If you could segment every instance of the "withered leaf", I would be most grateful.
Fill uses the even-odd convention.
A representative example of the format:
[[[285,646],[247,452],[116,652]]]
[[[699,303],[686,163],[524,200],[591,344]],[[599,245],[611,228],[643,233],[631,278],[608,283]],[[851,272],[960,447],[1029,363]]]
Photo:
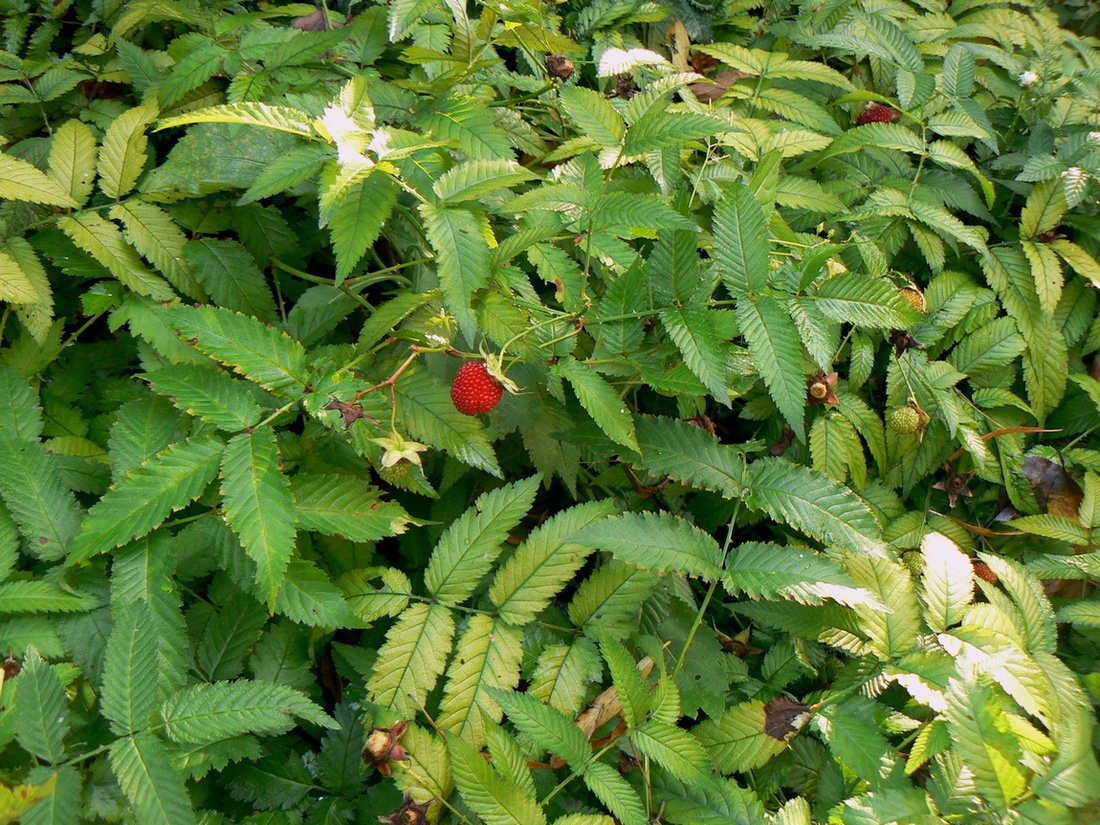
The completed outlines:
[[[1062,465],[1042,457],[1031,456],[1024,459],[1022,470],[1024,476],[1030,483],[1038,505],[1046,513],[1076,520],[1083,495],[1082,489]]]
[[[764,708],[765,714],[764,732],[769,736],[780,741],[788,741],[804,727],[812,715],[809,705],[787,697],[779,697],[767,703]]]

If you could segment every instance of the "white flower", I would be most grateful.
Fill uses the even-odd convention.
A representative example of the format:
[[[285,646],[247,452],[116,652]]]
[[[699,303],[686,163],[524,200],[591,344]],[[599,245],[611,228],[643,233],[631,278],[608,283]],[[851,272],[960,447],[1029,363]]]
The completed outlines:
[[[1093,144],[1098,147],[1100,147],[1100,131],[1090,131],[1087,135],[1087,139]]]
[[[1039,79],[1039,75],[1032,71],[1024,71],[1018,75],[1018,81],[1020,86],[1025,88],[1034,85]]]

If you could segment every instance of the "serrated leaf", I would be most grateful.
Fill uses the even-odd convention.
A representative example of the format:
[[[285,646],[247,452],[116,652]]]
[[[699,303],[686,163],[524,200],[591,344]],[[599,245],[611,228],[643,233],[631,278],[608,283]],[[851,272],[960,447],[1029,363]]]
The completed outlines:
[[[339,475],[317,475],[301,473],[293,477],[290,484],[300,528],[330,535],[340,535],[357,542],[368,542],[403,533],[411,519],[399,503],[381,500],[381,491],[373,488],[353,476]]]
[[[521,787],[504,783],[489,764],[475,748],[453,733],[447,732],[446,739],[454,780],[464,802],[488,825],[546,825],[547,820],[541,807],[530,793]]]
[[[342,590],[349,605],[359,618],[365,622],[372,622],[384,616],[397,616],[408,604],[412,591],[412,585],[407,575],[397,568],[372,567],[348,571],[339,577],[334,584]],[[374,586],[373,581],[381,582],[381,586]]]
[[[160,662],[157,636],[149,632],[152,619],[148,604],[141,602],[127,604],[119,613],[107,643],[105,659],[102,692],[102,712],[110,720],[112,732],[119,735],[143,731],[150,727],[152,714],[162,698],[159,690],[157,673]]]
[[[706,720],[693,730],[694,735],[707,751],[713,761],[715,769],[724,774],[747,771],[764,764],[786,748],[786,742],[767,735],[764,731],[765,717],[764,703],[758,699],[733,705],[720,718]]]
[[[223,59],[228,52],[217,42],[208,41],[197,46],[176,62],[158,88],[158,101],[165,108],[170,107],[191,91],[209,80],[221,67]]]
[[[421,116],[420,120],[431,134],[442,140],[453,141],[462,152],[471,158],[480,159],[507,158],[513,153],[507,134],[496,122],[492,111],[483,100],[469,95],[453,94],[433,110]]]
[[[917,644],[921,617],[912,580],[900,562],[866,556],[849,556],[846,561],[846,569],[856,583],[873,593],[881,602],[889,607],[889,613],[869,606],[855,606],[860,628],[869,639],[872,649],[885,662],[912,651]]]
[[[575,625],[590,631],[617,632],[623,636],[636,626],[641,605],[652,592],[658,580],[658,574],[612,558],[592,574],[580,585],[569,605],[569,618]]]
[[[871,278],[862,273],[843,272],[820,283],[813,293],[814,304],[826,315],[835,320],[872,328],[886,328],[909,329],[924,319],[899,293],[893,285],[883,279]]]
[[[1056,238],[1045,245],[1054,250],[1079,276],[1088,279],[1095,287],[1100,287],[1100,265],[1093,256],[1080,246],[1066,239]]]
[[[501,714],[493,689],[511,690],[519,683],[520,665],[524,656],[522,630],[500,623],[491,616],[478,615],[472,617],[455,646],[454,657],[447,672],[437,722],[440,727],[456,734],[475,747],[481,747],[486,740],[486,727],[499,721]]]
[[[6,153],[0,152],[0,198],[8,200],[29,202],[75,209],[80,205],[64,187],[28,162]]]
[[[477,326],[471,308],[471,300],[475,291],[487,286],[489,281],[489,247],[484,234],[487,228],[482,221],[483,217],[463,207],[435,207],[425,204],[419,207],[428,238],[436,254],[438,276],[442,290],[443,303],[456,317],[460,326],[467,335],[472,335]]]
[[[590,760],[592,752],[589,741],[573,719],[566,716],[561,710],[543,703],[532,695],[492,688],[491,692],[511,723],[540,746],[551,753],[564,759],[576,770],[580,770]]]
[[[444,204],[453,204],[475,199],[487,193],[513,187],[524,182],[537,179],[536,175],[512,160],[469,160],[455,166],[444,173],[433,183],[433,191]]]
[[[259,320],[228,310],[207,306],[198,307],[175,306],[158,309],[157,314],[160,319],[195,347],[277,394],[299,397],[308,383],[305,352],[302,346],[285,334],[266,326]]]
[[[799,335],[794,323],[776,298],[769,295],[762,295],[754,300],[746,298],[738,301],[736,308],[737,318],[755,364],[762,377],[770,395],[786,421],[800,439],[805,437],[805,405],[806,393],[802,354]]]
[[[97,143],[91,128],[80,120],[72,119],[62,124],[54,133],[51,139],[48,160],[49,175],[65,191],[69,194],[78,206],[82,206],[87,200],[93,188],[96,173]]]
[[[510,532],[529,510],[542,478],[536,475],[482,494],[467,511],[449,525],[437,543],[424,574],[425,587],[440,601],[450,604],[458,604],[468,598],[502,550],[502,544]]]
[[[378,238],[383,226],[390,216],[400,191],[400,185],[390,176],[379,172],[365,178],[343,192],[332,208],[332,215],[328,223],[337,259],[336,284],[340,284],[351,272],[362,257]]]
[[[216,476],[223,445],[219,440],[208,436],[200,436],[177,443],[127,473],[90,510],[73,544],[68,561],[73,564],[142,536],[160,524],[167,515],[187,505],[201,494]]]
[[[68,715],[68,705],[60,679],[51,667],[36,651],[24,659],[22,671],[11,686],[15,690],[11,699],[12,713],[11,722],[17,742],[29,753],[40,759],[55,764],[63,760],[65,752],[63,740],[69,728]]]
[[[125,111],[114,120],[106,131],[98,158],[99,185],[105,195],[116,200],[129,193],[134,187],[148,160],[146,149],[149,142],[144,130],[159,114],[154,106],[139,106]]]
[[[109,212],[111,218],[122,223],[126,240],[149,261],[183,294],[206,301],[207,295],[184,258],[184,248],[187,241],[182,231],[167,213],[155,205],[138,199],[129,199],[112,206]]]
[[[1000,811],[1006,813],[1018,797],[1025,791],[1027,783],[1015,738],[1007,730],[1003,707],[994,697],[992,689],[986,685],[968,684],[954,678],[949,686],[946,716],[955,752],[961,757],[974,773],[977,790]]]
[[[162,705],[160,712],[166,735],[175,742],[199,744],[212,742],[249,732],[264,735],[283,733],[295,727],[295,716],[325,728],[333,729],[338,727],[337,723],[301,692],[287,686],[252,680],[240,679],[235,681],[192,685],[180,689]]]
[[[133,736],[118,739],[110,747],[110,764],[120,786],[132,805],[138,821],[163,825],[195,825],[195,818],[182,776],[173,768],[167,748],[161,740],[149,733],[139,733]]]
[[[241,244],[231,240],[203,238],[186,242],[182,250],[184,258],[194,275],[218,306],[269,322],[276,320],[274,299],[264,276],[251,255]]]
[[[4,436],[0,426],[0,464],[4,469],[0,476],[0,496],[26,540],[28,549],[36,556],[44,560],[57,560],[69,551],[80,528],[82,514],[74,496],[63,484],[58,464],[38,441],[22,441]]]
[[[882,606],[880,602],[856,584],[833,560],[803,548],[760,542],[746,542],[739,545],[730,555],[726,562],[726,587],[732,592],[742,592],[754,599],[764,598],[775,599],[784,597],[813,602],[829,597],[849,606],[861,603]]]
[[[858,151],[869,146],[898,150],[920,155],[925,152],[925,141],[915,132],[903,125],[894,123],[869,123],[850,129],[831,143],[818,157],[822,159]]]
[[[583,775],[584,782],[588,787],[613,814],[622,825],[647,825],[648,821],[640,798],[634,789],[619,772],[606,763],[594,762],[589,764]]]
[[[602,147],[612,149],[620,147],[626,132],[626,128],[622,117],[606,99],[596,91],[578,86],[568,86],[559,90],[559,97],[563,108],[578,132],[592,138]]]
[[[406,373],[397,384],[399,428],[417,440],[447,451],[460,461],[489,473],[500,479],[503,475],[485,430],[476,417],[464,415],[456,410],[448,389],[426,371],[414,370]]]
[[[592,550],[568,539],[579,530],[615,512],[617,508],[610,502],[588,502],[558,513],[531,531],[524,542],[497,572],[488,591],[489,598],[497,608],[497,615],[504,621],[517,626],[529,623],[548,605],[550,601],[574,576]]]
[[[633,450],[638,450],[634,429],[633,417],[622,399],[612,386],[594,371],[570,356],[561,359],[553,368],[554,373],[568,380],[581,404],[608,438]]]
[[[702,429],[682,420],[640,415],[637,420],[637,434],[641,455],[638,465],[656,475],[669,476],[681,482],[717,492],[732,498],[741,497],[746,474],[746,466],[741,454],[731,445],[720,444],[716,438]]]
[[[280,471],[278,447],[273,429],[264,427],[234,436],[226,446],[221,465],[221,490],[227,523],[240,538],[245,551],[257,563],[257,583],[269,605],[274,603],[295,545],[295,511],[288,478]]]
[[[711,772],[710,760],[702,746],[688,731],[657,719],[648,719],[631,732],[631,740],[638,750],[655,761],[671,773],[687,783],[695,785],[704,784],[710,780]]]
[[[569,644],[548,644],[542,651],[529,678],[528,694],[548,705],[556,708],[571,718],[576,715],[585,700],[588,683],[597,679],[602,671],[602,664],[597,650],[590,640],[581,636]]]
[[[271,105],[259,102],[244,102],[209,107],[198,111],[161,120],[157,125],[157,131],[177,126],[199,123],[233,123],[258,126],[296,134],[305,137],[315,138],[316,134],[309,115],[305,112],[290,107]]]
[[[153,390],[167,397],[181,410],[199,417],[228,432],[238,432],[253,426],[260,420],[261,410],[248,386],[217,369],[211,369],[194,364],[175,364],[145,374],[144,378],[149,382]]]
[[[720,348],[720,340],[708,310],[700,306],[669,306],[658,311],[661,322],[683,356],[687,366],[711,392],[718,401],[728,406],[730,402],[726,376],[726,359]]]
[[[749,464],[746,502],[818,540],[871,556],[881,556],[884,552],[880,526],[868,506],[849,489],[824,475],[807,468],[774,458],[761,458]]]
[[[711,536],[685,520],[668,513],[627,513],[623,515],[601,520],[587,526],[571,537],[573,541],[606,551],[627,562],[662,573],[671,571],[684,575],[699,576],[708,580],[721,578],[722,549]]]
[[[379,649],[375,667],[367,686],[376,703],[392,708],[401,718],[408,718],[416,713],[416,702],[423,702],[444,670],[452,646],[455,624],[450,609],[444,605],[417,603],[407,608],[386,634],[386,640]]]
[[[1021,246],[1030,264],[1035,284],[1035,290],[1044,311],[1052,315],[1058,304],[1064,284],[1064,277],[1061,264],[1057,255],[1047,245],[1022,239]]]
[[[731,294],[736,298],[761,293],[767,286],[769,277],[766,215],[757,198],[746,185],[739,183],[728,186],[716,209],[714,232],[716,266]]]
[[[1020,238],[1031,238],[1054,229],[1060,222],[1068,209],[1060,179],[1054,179],[1037,183],[1029,195],[1020,216]]]
[[[921,540],[921,552],[924,559],[921,580],[921,598],[925,606],[924,621],[933,632],[942,632],[963,619],[967,607],[973,599],[973,568],[969,558],[950,539],[939,533],[929,533]]]
[[[342,593],[330,580],[327,574],[310,561],[299,559],[291,559],[284,573],[279,591],[274,603],[274,610],[301,624],[314,627],[339,628],[360,626],[357,617],[345,600]]]
[[[96,213],[86,211],[78,214],[61,218],[57,225],[80,248],[103,266],[129,289],[141,295],[145,295],[156,301],[169,301],[176,297],[169,284],[146,268],[133,247],[126,243],[119,228]]]
[[[0,614],[39,612],[80,612],[90,610],[98,606],[98,600],[88,595],[66,590],[50,582],[39,580],[18,580],[0,584]]]
[[[949,355],[948,360],[959,371],[971,376],[977,375],[1001,368],[1010,363],[1026,349],[1025,341],[1018,331],[1015,322],[1010,317],[999,317],[972,332],[962,339]]]

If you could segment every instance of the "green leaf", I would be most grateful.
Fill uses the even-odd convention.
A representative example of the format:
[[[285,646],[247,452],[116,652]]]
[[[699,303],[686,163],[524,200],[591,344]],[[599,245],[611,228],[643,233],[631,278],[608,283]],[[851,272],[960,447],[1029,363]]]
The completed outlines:
[[[859,151],[869,146],[904,151],[919,155],[924,154],[926,148],[925,141],[916,133],[901,124],[889,123],[871,123],[852,128],[836,139],[818,156],[819,160]]]
[[[182,776],[173,768],[168,750],[161,740],[149,733],[140,733],[133,736],[118,739],[110,747],[110,764],[120,786],[132,805],[137,821],[159,825],[194,825],[195,818]]]
[[[62,185],[46,175],[30,163],[15,156],[0,152],[0,198],[15,201],[22,201],[69,208],[78,208],[80,204],[74,198]]]
[[[658,476],[669,476],[681,482],[720,493],[731,498],[741,497],[746,476],[746,466],[741,454],[731,445],[720,444],[715,437],[701,428],[681,420],[661,417],[639,416],[637,420],[637,435],[642,459],[636,465]]]
[[[1030,264],[1037,296],[1044,311],[1052,315],[1058,304],[1064,285],[1064,276],[1059,258],[1047,244],[1021,240],[1021,246]]]
[[[295,545],[295,511],[288,478],[280,471],[278,447],[273,429],[265,427],[235,436],[227,443],[221,467],[222,493],[227,523],[240,538],[246,552],[257,563],[257,583],[269,605],[274,603]]]
[[[448,526],[436,545],[424,574],[425,586],[438,600],[447,604],[457,604],[469,597],[480,581],[491,568],[510,532],[529,510],[540,485],[541,477],[537,475],[506,485],[481,495],[468,510]]]
[[[153,390],[167,397],[180,409],[192,415],[197,416],[227,432],[239,432],[255,425],[259,420],[262,413],[254,394],[244,383],[235,380],[219,369],[211,369],[194,364],[175,364],[144,374]]]
[[[519,683],[520,667],[524,656],[522,631],[485,615],[472,616],[455,646],[454,657],[448,670],[436,722],[441,728],[453,732],[475,747],[481,747],[486,740],[486,726],[498,723],[502,714],[493,689],[512,689]]]
[[[291,487],[300,528],[330,535],[338,535],[357,542],[368,542],[404,533],[411,518],[397,502],[381,500],[381,491],[371,487],[356,477],[343,475],[316,475],[301,473],[291,479]]]
[[[805,405],[806,391],[800,338],[796,327],[777,299],[769,295],[762,295],[753,300],[746,298],[739,300],[736,307],[737,318],[755,364],[773,400],[787,422],[800,439],[805,437]]]
[[[451,651],[455,625],[450,609],[444,605],[417,603],[407,608],[387,633],[385,641],[379,649],[373,673],[367,683],[367,687],[376,703],[390,708],[402,718],[408,718],[416,713],[416,702],[423,702],[434,687]]]
[[[1064,396],[1069,369],[1067,345],[1064,334],[1046,313],[1039,313],[1029,319],[1030,330],[1023,329],[1028,348],[1023,357],[1024,377],[1028,400],[1041,425],[1046,416],[1056,408]],[[1016,318],[1018,326],[1024,327]]]
[[[707,753],[699,743],[689,732],[669,723],[652,718],[645,721],[631,732],[631,740],[638,750],[655,761],[675,776],[689,784],[700,785],[710,781],[712,771]]]
[[[587,526],[571,537],[573,541],[609,552],[626,562],[661,573],[672,572],[713,580],[722,577],[722,550],[718,543],[708,534],[685,520],[668,513],[643,513],[626,514],[601,520]]]
[[[267,682],[240,679],[235,681],[193,685],[182,688],[166,701],[160,711],[165,734],[175,742],[200,744],[212,742],[249,732],[264,735],[283,733],[295,727],[295,716],[322,727],[331,729],[338,728],[337,723],[302,693],[292,688]]]
[[[1003,706],[989,686],[963,683],[960,679],[952,679],[948,692],[947,710],[945,714],[956,754],[963,759],[973,772],[977,790],[1002,813],[1007,813],[1015,801],[1026,790],[1027,780],[1020,760],[1021,754],[1014,737],[1009,733]]]
[[[612,633],[596,631],[601,653],[606,662],[620,702],[623,719],[629,730],[635,729],[653,708],[656,697],[650,686],[646,684],[633,655],[626,648]]]
[[[448,730],[446,739],[454,780],[464,802],[488,825],[546,825],[547,820],[541,807],[530,793],[521,787],[504,783],[485,759],[469,744]]]
[[[334,584],[342,590],[347,601],[359,619],[365,622],[373,622],[382,617],[398,615],[408,603],[412,590],[412,586],[407,575],[397,568],[372,567],[348,571],[339,577]],[[375,581],[380,582],[381,586],[374,586]]]
[[[726,560],[726,587],[732,592],[742,592],[754,599],[764,598],[776,599],[785,597],[812,603],[829,597],[846,605],[865,603],[881,604],[855,583],[833,560],[803,548],[760,542],[741,543]]]
[[[875,717],[875,704],[865,697],[857,696],[825,708],[821,715],[823,729],[831,752],[840,763],[861,777],[865,777],[872,783],[888,769],[892,761],[889,757],[891,746],[882,733]]]
[[[182,293],[204,301],[208,297],[184,257],[186,237],[169,215],[157,206],[138,199],[129,199],[112,206],[109,212],[111,218],[122,223],[126,240],[161,272],[174,287]]]
[[[599,630],[625,635],[636,626],[642,604],[652,592],[658,580],[658,574],[612,558],[583,582],[577,590],[569,605],[569,619],[577,626],[592,632]]]
[[[1020,216],[1020,237],[1026,239],[1045,233],[1057,227],[1068,209],[1061,180],[1054,179],[1037,183],[1029,195]]]
[[[865,274],[853,272],[843,272],[820,283],[813,294],[814,304],[827,316],[837,321],[854,323],[863,327],[909,329],[924,319],[899,293],[895,287],[884,279],[870,278]]]
[[[267,610],[252,597],[233,589],[224,599],[218,611],[211,607],[193,613],[189,618],[193,626],[202,630],[195,656],[195,663],[199,673],[209,680],[230,679],[240,676],[247,656],[259,638],[262,629],[268,618]],[[220,521],[215,523],[220,529],[214,538],[218,542],[235,542],[234,537]]]
[[[148,159],[147,151],[148,139],[144,130],[159,114],[154,106],[139,106],[125,111],[112,122],[105,134],[98,162],[100,188],[106,196],[117,201],[133,189]]]
[[[971,94],[976,76],[976,65],[974,56],[962,43],[957,42],[952,45],[944,59],[943,65],[942,84],[947,94],[957,98],[968,98]]]
[[[634,450],[638,449],[634,428],[633,417],[618,392],[592,369],[570,356],[565,356],[553,368],[554,373],[568,380],[581,404],[604,433],[613,441]]]
[[[491,693],[512,724],[541,747],[565,760],[576,770],[581,770],[590,760],[592,753],[591,745],[575,721],[553,706],[545,704],[532,695],[491,688]]]
[[[102,689],[102,711],[111,723],[111,729],[117,736],[147,730],[150,725],[153,712],[162,699],[158,684],[158,668],[160,664],[157,635],[149,632],[153,619],[148,604],[140,601],[126,605],[120,612],[107,642]]]
[[[80,120],[72,119],[67,121],[54,131],[50,144],[50,150],[48,159],[49,175],[68,194],[79,207],[84,205],[93,189],[96,172],[97,146],[96,139],[90,127]]]
[[[184,258],[198,280],[218,306],[270,322],[276,319],[274,298],[264,276],[247,250],[236,241],[202,238],[186,242],[182,249]]]
[[[428,372],[421,370],[409,370],[397,383],[399,429],[417,440],[447,451],[460,461],[489,473],[501,479],[503,475],[485,430],[477,417],[464,415],[456,410],[448,389]]]
[[[433,110],[421,116],[420,121],[429,133],[442,140],[454,141],[461,152],[473,159],[500,159],[512,157],[513,152],[507,132],[497,124],[493,112],[483,100],[468,95],[454,94],[439,103]]]
[[[1008,317],[999,317],[972,332],[962,339],[949,355],[948,360],[957,370],[970,376],[982,375],[1005,366],[1010,363],[1026,349],[1025,341],[1017,330],[1014,320]]]
[[[39,580],[18,580],[0,584],[0,613],[53,612],[80,612],[93,609],[98,606],[98,600],[88,595],[65,590],[50,582]]]
[[[880,527],[869,507],[849,489],[819,472],[775,458],[761,458],[750,464],[746,485],[749,491],[745,499],[750,506],[761,510],[818,540],[860,553],[881,557],[884,552]]]
[[[590,555],[592,549],[568,539],[583,528],[615,512],[617,508],[611,501],[583,503],[558,513],[531,531],[524,542],[497,572],[487,593],[502,621],[518,626],[528,624],[547,607],[551,599],[566,586]]]
[[[747,771],[763,765],[787,747],[785,741],[764,734],[765,714],[764,703],[758,699],[733,705],[718,719],[708,719],[693,729],[694,736],[706,750],[713,761],[715,769],[724,774]]]
[[[198,111],[161,120],[157,125],[157,131],[176,126],[200,123],[225,123],[251,125],[287,132],[305,137],[316,137],[309,115],[302,111],[289,107],[271,105],[259,102],[243,102],[209,107]]]
[[[856,583],[873,593],[881,602],[889,607],[889,612],[884,612],[880,606],[858,605],[854,608],[859,618],[860,629],[867,636],[874,651],[882,660],[887,661],[912,651],[918,642],[921,616],[911,578],[902,563],[879,558],[852,555],[848,557],[846,565],[848,572]]]
[[[375,173],[358,182],[342,193],[332,208],[332,215],[328,223],[337,260],[336,283],[340,284],[352,271],[363,256],[377,240],[385,223],[389,219],[400,192],[400,186],[391,176],[380,173]]]
[[[55,764],[63,760],[65,753],[63,739],[69,728],[68,717],[68,705],[60,679],[51,666],[32,648],[24,660],[18,677],[9,687],[14,689],[14,694],[11,698],[12,722],[16,739],[27,752],[47,762]]]
[[[588,787],[613,814],[622,825],[649,825],[641,799],[635,790],[616,769],[605,763],[593,762],[588,765],[583,775],[583,780]]]
[[[728,406],[730,402],[726,376],[726,359],[720,348],[720,340],[710,312],[703,306],[669,306],[658,311],[661,322],[683,356],[687,366],[711,392],[718,401]]]
[[[579,637],[569,644],[553,644],[545,646],[539,656],[529,680],[528,693],[543,703],[558,709],[571,718],[577,715],[587,696],[587,684],[598,679],[602,671],[602,664],[597,649],[587,637]]]
[[[487,193],[513,187],[524,182],[537,179],[536,175],[512,160],[469,160],[453,167],[439,177],[433,185],[433,191],[444,204],[450,205],[479,198]]]
[[[208,306],[196,307],[174,306],[160,309],[156,313],[167,325],[195,347],[277,394],[299,397],[308,384],[304,348],[287,335],[265,325],[262,321],[227,310]]]
[[[359,626],[358,618],[344,599],[342,592],[331,582],[327,574],[311,562],[300,559],[291,559],[286,569],[278,595],[275,600],[275,610],[301,624],[314,627],[339,628]]]
[[[173,445],[127,473],[91,508],[73,544],[68,563],[73,564],[147,534],[172,512],[182,508],[201,495],[216,475],[223,448],[222,442],[208,436],[200,436]]]
[[[119,228],[96,213],[88,211],[58,219],[58,226],[79,247],[107,269],[116,278],[132,291],[149,297],[156,301],[169,301],[177,297],[169,284],[146,268],[133,248],[126,243]]]
[[[596,91],[578,86],[569,86],[559,89],[559,97],[562,107],[577,131],[592,138],[602,147],[612,149],[619,148],[622,144],[626,129],[623,118],[605,98]]]
[[[767,222],[763,207],[746,185],[737,183],[725,188],[725,196],[719,201],[716,211],[714,228],[716,266],[731,294],[736,298],[762,293],[767,287],[769,278]]]
[[[921,597],[925,606],[924,621],[933,632],[943,632],[963,619],[967,607],[973,599],[973,568],[970,560],[950,539],[939,533],[929,533],[921,540],[921,550],[924,561],[921,579]]]
[[[158,101],[165,108],[172,106],[189,92],[197,88],[214,76],[221,68],[223,59],[229,52],[216,42],[208,41],[197,46],[177,61],[158,88]]]
[[[486,239],[489,230],[483,216],[462,207],[438,207],[422,204],[419,211],[424,222],[428,239],[436,255],[438,276],[442,290],[443,303],[457,318],[460,326],[468,336],[472,336],[477,327],[471,308],[473,293],[489,284],[489,245]]]
[[[63,484],[58,463],[37,439],[16,437],[22,433],[30,433],[41,427],[36,398],[28,406],[13,416],[5,416],[0,428],[0,465],[4,468],[0,476],[0,496],[26,541],[26,547],[36,556],[44,560],[59,560],[71,549],[81,525],[82,513],[74,496]],[[11,389],[14,382],[0,382],[0,390]],[[14,374],[0,369],[0,377]],[[15,402],[22,394],[7,396]],[[6,428],[14,425],[14,431]]]

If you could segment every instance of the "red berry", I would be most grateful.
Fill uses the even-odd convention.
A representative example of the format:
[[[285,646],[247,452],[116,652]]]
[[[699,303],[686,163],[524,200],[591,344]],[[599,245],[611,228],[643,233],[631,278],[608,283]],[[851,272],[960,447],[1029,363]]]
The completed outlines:
[[[893,123],[898,121],[900,117],[900,112],[887,105],[869,102],[857,118],[856,122],[857,126],[861,126],[871,123]]]
[[[999,578],[985,562],[979,561],[971,561],[975,575],[991,584],[998,584]]]
[[[483,363],[478,361],[470,361],[462,365],[455,377],[451,389],[451,396],[457,411],[467,415],[476,415],[489,412],[496,407],[502,397],[503,388],[490,374]]]

